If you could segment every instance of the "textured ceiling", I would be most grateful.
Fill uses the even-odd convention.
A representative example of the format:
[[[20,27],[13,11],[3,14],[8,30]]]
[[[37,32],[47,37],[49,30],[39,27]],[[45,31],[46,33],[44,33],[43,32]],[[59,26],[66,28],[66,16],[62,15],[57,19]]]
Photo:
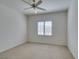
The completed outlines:
[[[45,13],[52,12],[56,11],[65,10],[67,9],[70,3],[70,0],[41,0],[44,2],[40,5],[38,6],[46,9],[46,11],[42,11],[38,10],[38,13]],[[21,0],[0,0],[0,4],[4,4],[5,5],[18,11],[28,15],[33,14],[34,14],[34,10],[32,9],[28,10],[24,10],[24,8],[30,7],[30,6]],[[24,0],[31,3],[32,3],[32,0]],[[37,1],[39,0],[35,0]]]

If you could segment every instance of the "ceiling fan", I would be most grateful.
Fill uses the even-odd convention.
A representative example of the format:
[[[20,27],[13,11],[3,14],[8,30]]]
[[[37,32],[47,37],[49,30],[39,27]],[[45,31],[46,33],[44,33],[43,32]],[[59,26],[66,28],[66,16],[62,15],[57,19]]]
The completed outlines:
[[[37,2],[35,1],[37,0],[33,0],[33,3],[30,3],[24,0],[21,0],[24,2],[31,6],[31,7],[26,8],[23,10],[31,9],[32,7],[35,11],[35,13],[37,13],[36,9],[43,10],[41,11],[46,11],[46,9],[39,7],[38,6],[44,1],[40,0]]]

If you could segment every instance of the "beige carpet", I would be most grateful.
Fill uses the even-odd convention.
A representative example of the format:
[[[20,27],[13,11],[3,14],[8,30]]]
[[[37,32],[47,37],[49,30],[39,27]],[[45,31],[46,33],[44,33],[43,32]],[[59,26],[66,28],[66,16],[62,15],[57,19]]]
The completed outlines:
[[[35,44],[26,44],[19,46],[10,50],[0,54],[0,59],[74,59],[72,55],[70,53],[66,47],[61,46],[49,45]]]

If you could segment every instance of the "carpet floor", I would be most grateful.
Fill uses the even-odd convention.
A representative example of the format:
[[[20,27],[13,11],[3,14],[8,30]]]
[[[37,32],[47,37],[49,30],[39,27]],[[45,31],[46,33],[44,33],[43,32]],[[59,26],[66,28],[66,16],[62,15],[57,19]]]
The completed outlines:
[[[5,52],[1,53],[0,54],[0,59],[75,59],[73,57],[67,48],[68,47],[54,45],[50,45],[38,44],[30,43],[28,44],[24,44],[15,48],[13,48]]]

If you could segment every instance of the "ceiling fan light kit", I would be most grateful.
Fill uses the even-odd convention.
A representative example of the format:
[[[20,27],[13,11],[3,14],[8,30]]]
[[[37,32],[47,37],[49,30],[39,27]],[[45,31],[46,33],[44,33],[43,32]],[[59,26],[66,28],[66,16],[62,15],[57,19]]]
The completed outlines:
[[[31,6],[31,7],[23,9],[26,10],[33,8],[35,12],[36,15],[37,13],[37,9],[44,11],[46,10],[46,9],[39,7],[38,7],[42,2],[42,0],[39,0],[36,4],[36,0],[33,0],[33,3],[30,3],[24,0],[21,0],[24,2]]]
[[[36,15],[38,13],[39,12],[35,9],[34,11]]]

